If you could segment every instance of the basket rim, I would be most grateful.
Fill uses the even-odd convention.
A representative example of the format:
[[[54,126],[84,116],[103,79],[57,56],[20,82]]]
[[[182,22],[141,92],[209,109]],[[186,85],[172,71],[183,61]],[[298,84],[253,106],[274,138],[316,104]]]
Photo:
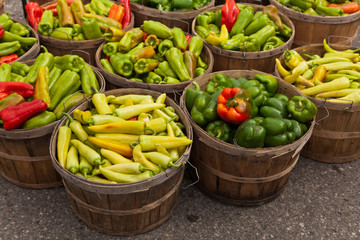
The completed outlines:
[[[289,17],[279,11],[279,15],[283,21],[285,20],[291,25],[289,26],[292,30],[292,34],[290,38],[282,45],[273,49],[263,51],[251,52],[240,51],[223,49],[219,47],[210,44],[204,39],[196,33],[195,29],[196,25],[196,18],[193,19],[191,26],[193,35],[198,36],[204,41],[204,45],[208,46],[210,49],[218,54],[230,57],[235,57],[243,59],[257,59],[262,57],[259,55],[267,55],[272,56],[281,53],[286,49],[290,47],[294,41],[295,37],[295,33],[296,31],[295,26]],[[212,11],[212,12],[217,11],[225,5],[218,5],[211,8],[209,8],[198,14],[201,14],[205,12]],[[241,3],[254,8],[259,8],[263,9],[265,6],[257,4],[247,3]]]
[[[179,162],[183,163],[181,167],[173,167],[168,168],[164,171],[147,179],[141,181],[130,183],[121,183],[113,184],[93,182],[89,181],[84,178],[71,173],[62,167],[57,159],[54,152],[56,147],[57,137],[58,131],[60,126],[64,125],[66,119],[64,118],[59,121],[59,122],[54,128],[51,136],[49,149],[51,161],[53,165],[56,170],[64,179],[74,181],[83,187],[86,185],[88,186],[90,185],[98,187],[99,189],[95,189],[92,191],[96,191],[100,189],[105,189],[103,190],[110,188],[116,190],[126,190],[127,188],[131,188],[133,192],[135,190],[147,188],[149,183],[153,184],[157,184],[162,182],[174,175],[184,167],[188,160],[192,146],[192,144],[188,145],[184,153],[176,162],[179,163]],[[152,90],[147,89],[131,88],[123,88],[121,89],[115,89],[103,92],[107,95],[114,94],[121,92],[126,92],[127,95],[131,92],[140,90],[145,93],[153,96],[160,96],[162,93]],[[182,122],[187,121],[189,121],[186,116],[184,112],[178,104],[173,100],[169,96],[165,99],[168,106],[171,102],[171,106],[175,106],[176,112],[180,112],[183,116]],[[192,125],[188,122],[188,128],[186,128],[186,134],[189,139],[193,140],[193,132]],[[83,102],[76,107],[79,107],[87,102],[91,102],[91,96]],[[68,112],[71,116],[75,108]]]
[[[190,114],[185,105],[185,99],[186,89],[190,88],[194,89],[194,85],[190,84],[185,88],[180,100],[180,104],[183,109],[189,120],[193,126],[195,132],[198,131],[203,135],[207,137],[211,141],[215,144],[221,144],[223,150],[224,148],[228,149],[232,152],[245,152],[253,154],[257,153],[261,150],[261,154],[270,154],[276,151],[281,152],[286,149],[290,146],[301,145],[306,143],[310,137],[312,133],[313,129],[315,125],[315,116],[309,125],[306,133],[300,138],[287,145],[283,145],[275,147],[251,148],[247,148],[228,143],[220,140],[214,137],[209,134],[196,123],[192,119]],[[275,77],[279,82],[287,87],[292,87],[292,85],[282,80],[278,77],[272,74],[271,74],[253,69],[249,70],[226,70],[214,72],[204,75],[203,76],[207,78],[207,81],[210,81],[211,77],[219,73],[223,73],[225,75],[228,73],[239,73],[239,77],[245,75],[252,73],[257,73],[271,75]],[[293,89],[301,96],[306,97],[302,92],[295,88]]]

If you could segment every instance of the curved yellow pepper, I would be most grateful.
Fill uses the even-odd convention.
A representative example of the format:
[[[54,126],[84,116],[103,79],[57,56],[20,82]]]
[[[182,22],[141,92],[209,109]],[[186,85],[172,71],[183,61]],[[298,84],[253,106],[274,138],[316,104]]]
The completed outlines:
[[[224,23],[221,27],[219,36],[217,36],[214,32],[210,31],[209,30],[209,34],[205,40],[209,43],[216,46],[223,42],[229,38],[229,33],[225,24]]]

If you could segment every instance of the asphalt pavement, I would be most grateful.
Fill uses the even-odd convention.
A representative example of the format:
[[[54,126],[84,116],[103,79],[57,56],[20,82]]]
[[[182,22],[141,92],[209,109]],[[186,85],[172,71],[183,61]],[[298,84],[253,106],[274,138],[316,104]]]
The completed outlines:
[[[64,187],[45,189],[30,189],[19,187],[9,182],[0,175],[0,240],[11,240],[16,239],[27,240],[50,239],[78,240],[87,239],[142,239],[239,239],[254,240],[265,239],[288,240],[292,239],[341,240],[360,239],[360,160],[342,164],[327,164],[301,157],[292,172],[285,189],[277,198],[266,204],[255,207],[241,207],[222,203],[206,195],[197,188],[189,178],[184,178],[182,183],[178,202],[172,216],[158,228],[146,233],[130,237],[119,237],[97,232],[89,227],[76,217],[66,196]],[[22,18],[21,0],[6,0],[5,11]]]

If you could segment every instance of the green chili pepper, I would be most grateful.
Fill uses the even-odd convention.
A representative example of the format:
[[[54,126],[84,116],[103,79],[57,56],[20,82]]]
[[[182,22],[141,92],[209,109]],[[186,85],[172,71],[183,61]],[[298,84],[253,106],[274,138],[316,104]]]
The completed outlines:
[[[4,42],[11,42],[18,41],[22,47],[30,47],[34,45],[37,41],[37,38],[31,37],[23,37],[7,31],[5,31],[4,34],[1,39],[3,43]]]
[[[206,70],[202,68],[198,67],[200,68],[196,68],[195,73],[195,77],[194,75],[195,78],[199,76],[200,76],[206,72]]]
[[[52,69],[52,68],[54,64],[54,56],[50,53],[48,52],[46,48],[42,46],[42,47],[44,50],[44,52],[39,55],[36,59],[34,63],[30,68],[29,72],[26,76],[24,81],[31,84],[34,84],[37,78],[38,73],[41,66],[45,66],[49,68],[47,69]]]
[[[81,142],[81,141],[74,139],[73,138],[70,142],[72,145],[76,147],[80,155],[81,155],[92,165],[96,167],[97,166],[101,165],[102,163],[100,154],[95,151],[95,150]]]
[[[263,49],[264,51],[273,49],[280,46],[284,44],[284,41],[280,38],[276,36],[271,36],[273,37],[268,38],[264,44]]]
[[[0,56],[4,56],[9,55],[16,52],[17,51],[21,48],[21,43],[20,45],[19,41],[14,41],[10,42],[4,42],[0,43]]]
[[[133,48],[141,42],[142,42],[144,34],[144,32],[139,28],[133,28],[125,33],[125,34],[122,38],[119,43],[119,51],[123,52],[127,52]]]
[[[16,22],[17,23],[13,23],[10,28],[9,31],[10,32],[17,35],[24,37],[26,37],[30,36],[30,32],[28,28],[23,25],[23,24]]]
[[[48,36],[52,33],[53,29],[54,22],[53,21],[53,12],[50,10],[45,10],[41,16],[41,20],[39,24],[38,25],[38,31],[43,34]]]
[[[187,42],[186,37],[182,29],[177,27],[173,27],[172,30],[173,36],[172,40],[174,44],[174,46],[180,49],[181,50],[185,50],[187,46]]]
[[[189,51],[195,54],[197,58],[198,57],[199,57],[202,51],[203,47],[204,44],[202,39],[198,36],[192,36],[189,43]]]
[[[115,70],[112,66],[107,59],[101,59],[100,61],[101,65],[105,68],[105,70],[111,73],[116,74]]]
[[[93,70],[90,65],[86,64],[85,64],[83,68],[79,71],[81,83],[81,87],[84,93],[88,94],[92,95],[94,92],[92,91],[99,92],[100,88],[98,80]]]
[[[0,68],[0,82],[9,81],[11,81],[11,65],[6,63],[1,63]]]
[[[165,56],[171,68],[176,74],[178,78],[180,81],[184,81],[191,80],[191,78],[184,62],[182,54],[180,49],[174,47],[165,52]]]
[[[63,113],[68,111],[77,104],[83,100],[91,96],[89,94],[85,94],[80,92],[76,92],[76,93],[71,94],[64,97],[63,98],[53,111],[56,117],[56,119],[60,119],[63,117]]]
[[[151,20],[145,20],[142,25],[144,32],[145,32],[149,35],[155,35],[159,38],[164,39],[172,39],[173,37],[173,31],[168,27],[160,22],[155,21]]]
[[[239,33],[240,33],[249,25],[253,18],[254,12],[253,8],[251,7],[245,7],[245,8],[241,10],[241,11],[238,15],[234,24],[231,29],[230,34],[230,36],[233,36]]]
[[[49,111],[45,111],[31,118],[25,122],[23,124],[21,128],[26,129],[30,129],[32,128],[44,126],[49,124],[57,120],[55,115],[53,112]]]
[[[61,75],[62,74],[62,70],[56,67],[53,67],[50,72],[49,75],[49,83],[48,85],[49,89],[53,87],[52,86],[57,80]]]
[[[16,61],[17,62],[13,62],[9,65],[11,65],[11,72],[18,74],[24,77],[27,75],[30,70],[30,66],[27,65],[27,64]]]
[[[246,36],[250,36],[250,35],[255,33],[267,25],[271,23],[271,21],[268,15],[266,14],[262,14],[262,15],[252,21],[244,30],[244,35]]]
[[[69,121],[67,121],[66,124],[60,127],[59,128],[57,139],[57,154],[58,160],[61,166],[65,168],[67,157],[68,150],[70,145],[71,135],[71,129],[68,127]]]
[[[177,79],[172,77],[164,77],[164,79],[159,83],[162,84],[175,84],[180,83],[180,80]]]

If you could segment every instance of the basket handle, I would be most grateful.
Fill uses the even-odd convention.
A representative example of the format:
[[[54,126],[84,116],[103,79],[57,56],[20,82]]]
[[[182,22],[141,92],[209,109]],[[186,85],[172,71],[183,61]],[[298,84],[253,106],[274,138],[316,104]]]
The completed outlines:
[[[331,44],[331,39],[334,38],[342,38],[349,39],[350,41],[350,45],[351,47],[353,43],[353,39],[351,37],[345,36],[333,35],[329,35],[327,39],[329,44]]]
[[[186,162],[193,168],[194,168],[197,179],[193,182],[184,187],[182,186],[180,186],[180,189],[187,189],[192,186],[196,184],[200,181],[200,177],[198,171],[198,170],[190,161]]]
[[[326,116],[316,121],[315,124],[317,124],[318,126],[319,122],[320,122],[329,117],[329,111],[325,104],[326,102],[326,98],[324,101],[323,100],[319,106],[317,106],[317,108],[324,107],[326,112],[327,112]]]
[[[70,51],[72,55],[74,51],[75,52],[80,52],[85,53],[88,57],[88,64],[91,65],[91,58],[90,53],[87,52],[83,50],[77,49],[73,49]]]

